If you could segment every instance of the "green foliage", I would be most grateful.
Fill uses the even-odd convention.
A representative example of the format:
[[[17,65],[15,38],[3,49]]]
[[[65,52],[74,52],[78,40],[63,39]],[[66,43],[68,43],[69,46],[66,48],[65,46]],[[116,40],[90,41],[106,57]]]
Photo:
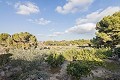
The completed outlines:
[[[58,67],[63,64],[63,63],[65,60],[65,58],[60,54],[61,55],[55,54],[51,54],[47,57],[46,62],[52,67]]]
[[[63,53],[65,54],[63,54],[66,59],[70,61],[73,61],[73,57],[76,57],[76,60],[81,60],[94,61],[103,61],[98,57],[100,56],[104,53],[101,52],[98,56],[97,53],[97,49],[91,49],[93,48],[89,49],[77,49],[79,50],[74,49],[68,50]]]
[[[70,61],[74,61],[78,60],[84,62],[84,64],[86,64],[90,66],[91,67],[100,66],[104,66],[104,61],[102,60],[112,56],[112,50],[108,48],[94,49],[90,48],[92,49],[83,49],[75,50],[77,49],[68,50],[63,53],[63,57],[64,56],[66,60]]]
[[[65,51],[61,50],[59,53],[59,50],[57,50],[58,55],[57,53],[49,54],[53,51],[49,50],[41,50],[37,48],[36,49],[32,48],[27,50],[19,49],[10,49],[9,53],[10,53],[14,54],[7,60],[6,61],[7,57],[5,57],[4,56],[4,61],[7,66],[6,62],[8,62],[8,66],[10,63],[10,66],[15,67],[20,67],[22,71],[20,74],[16,74],[9,79],[14,80],[30,79],[35,79],[35,80],[39,78],[43,78],[44,80],[46,79],[46,76],[53,74],[54,73],[47,74],[45,73],[44,75],[44,71],[48,71],[49,70],[48,65],[45,64],[47,63],[44,63],[46,56],[47,58],[46,60],[50,66],[54,69],[56,67],[60,68],[59,69],[61,68],[57,66],[59,66],[63,63],[65,59],[69,61],[69,60],[77,60],[72,62],[77,64],[74,65],[76,66],[79,62],[80,67],[74,67],[72,69],[70,65],[69,69],[71,70],[70,74],[68,74],[72,76],[71,74],[77,74],[77,75],[72,77],[80,78],[81,76],[85,76],[89,74],[89,72],[87,72],[87,69],[91,70],[92,69],[99,67],[103,67],[103,62],[104,64],[103,58],[107,58],[107,57],[111,51],[109,48],[93,49],[94,48],[86,49],[73,49]],[[77,70],[81,70],[81,69],[85,71],[80,72],[74,71],[76,72],[72,73],[72,71]],[[64,53],[60,54],[58,54],[62,51]],[[109,67],[111,64],[104,67]],[[73,66],[72,63],[69,63]],[[114,69],[114,65],[112,68]],[[63,48],[67,49],[64,47],[63,47]],[[3,57],[1,58],[2,60],[3,58]],[[86,65],[87,67],[87,68],[85,67]],[[35,75],[34,76],[34,77],[31,76]],[[81,73],[79,74],[76,73]],[[0,61],[2,61],[1,59]],[[42,73],[43,71],[43,75]],[[75,80],[74,78],[73,80]],[[74,56],[74,59],[73,58]],[[74,68],[76,69],[73,69]],[[118,69],[119,71],[119,68]]]
[[[120,57],[120,47],[116,48],[115,47],[114,53],[118,55],[119,59]]]
[[[0,66],[3,65],[5,65],[7,63],[12,59],[9,57],[13,55],[11,54],[1,54],[0,57]]]
[[[7,61],[7,64],[5,65],[12,66],[14,68],[15,66],[15,68],[19,66],[22,70],[23,71],[19,74],[16,74],[9,79],[12,80],[24,80],[28,78],[32,78],[29,76],[35,75],[35,79],[36,80],[36,78],[40,78],[39,77],[44,79],[44,80],[48,77],[45,76],[47,76],[46,72],[44,75],[44,71],[42,72],[40,71],[44,68],[47,69],[43,66],[47,66],[44,64],[44,59],[45,55],[49,52],[46,50],[40,50],[36,48],[37,49],[32,48],[28,50],[18,49],[12,49],[8,52],[14,54],[9,58],[8,59],[9,60],[6,60],[7,58],[5,56],[4,61]],[[3,59],[3,58],[4,57],[0,58]]]
[[[98,45],[102,45],[112,47],[115,45],[120,44],[120,12],[117,12],[115,13],[111,16],[104,17],[101,21],[97,23],[97,27],[95,28],[99,31],[96,33],[96,41],[94,38],[94,43],[95,41]]]
[[[74,77],[78,80],[83,76],[87,76],[90,72],[91,70],[88,66],[88,65],[78,62],[70,62],[72,63],[68,64],[67,69],[67,73],[73,77]]]
[[[71,50],[66,50],[63,54],[64,57],[69,61],[73,61],[73,57],[75,60],[75,57],[78,58],[79,52],[78,50],[74,49],[69,49]]]
[[[11,36],[9,34],[5,33],[1,33],[0,36],[0,45],[4,47],[6,47],[10,45],[11,43]]]
[[[45,41],[44,43],[45,45],[56,46],[64,46],[75,45],[79,45],[83,46],[81,45],[91,44],[90,40],[86,40],[82,39],[80,40],[76,40],[68,41],[62,40],[64,41]]]
[[[99,58],[104,59],[110,57],[112,57],[113,54],[112,49],[108,48],[99,48],[101,49],[96,49],[96,54]]]
[[[25,33],[22,32],[20,33],[16,33],[12,35],[10,35],[6,33],[1,33],[0,36],[0,45],[2,45],[4,47],[10,47],[17,48],[28,49],[32,47],[36,48],[37,46],[37,41],[36,37],[31,34],[27,32],[23,32]]]

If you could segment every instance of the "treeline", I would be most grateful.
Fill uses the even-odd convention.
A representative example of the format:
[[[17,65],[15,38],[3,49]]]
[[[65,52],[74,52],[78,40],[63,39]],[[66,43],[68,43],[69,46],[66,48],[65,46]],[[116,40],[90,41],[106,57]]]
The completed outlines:
[[[19,32],[21,33],[16,33],[12,35],[11,35],[7,33],[1,33],[0,36],[0,46],[4,47],[17,48],[30,49],[28,48],[35,47],[33,48],[37,47],[37,41],[36,37],[31,34],[27,32]]]
[[[89,40],[80,39],[78,40],[74,40],[68,41],[62,40],[64,41],[45,41],[44,43],[45,45],[54,46],[64,46],[77,45],[81,46],[91,44],[91,41]]]

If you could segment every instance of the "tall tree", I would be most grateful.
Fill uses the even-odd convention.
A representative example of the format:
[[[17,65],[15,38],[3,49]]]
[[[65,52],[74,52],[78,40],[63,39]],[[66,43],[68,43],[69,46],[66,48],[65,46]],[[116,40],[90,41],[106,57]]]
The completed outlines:
[[[110,47],[120,44],[120,12],[117,12],[115,13],[111,16],[104,17],[101,21],[97,23],[96,28],[96,29],[98,32],[96,34],[96,40],[100,39],[99,40],[101,41],[102,45],[107,46],[111,46]],[[101,45],[98,41],[95,41],[99,43],[96,43]]]

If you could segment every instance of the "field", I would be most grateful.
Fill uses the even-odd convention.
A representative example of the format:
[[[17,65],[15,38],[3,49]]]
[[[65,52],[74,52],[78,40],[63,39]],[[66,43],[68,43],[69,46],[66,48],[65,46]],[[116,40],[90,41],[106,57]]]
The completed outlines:
[[[112,56],[112,54],[111,49],[107,48],[95,49],[96,48],[83,49],[79,49],[75,47],[69,47],[71,46],[62,47],[64,46],[58,47],[52,46],[52,48],[48,49],[42,49],[41,51],[41,48],[31,49],[26,50],[20,49],[11,49],[8,53],[2,54],[1,58],[0,75],[0,80],[73,80],[75,79],[74,76],[68,75],[67,72],[67,65],[71,63],[72,62],[83,62],[80,64],[83,64],[88,65],[91,70],[89,75],[80,77],[80,80],[114,80],[119,80],[120,78],[120,63],[114,60],[107,59]],[[48,62],[46,62],[47,57],[51,54],[55,54],[64,56],[65,60],[62,65],[61,65],[58,67],[51,67]]]
[[[51,0],[0,0],[0,5],[3,7],[0,7],[0,15],[1,19],[0,30],[0,80],[120,80],[120,0],[56,0],[52,2]]]

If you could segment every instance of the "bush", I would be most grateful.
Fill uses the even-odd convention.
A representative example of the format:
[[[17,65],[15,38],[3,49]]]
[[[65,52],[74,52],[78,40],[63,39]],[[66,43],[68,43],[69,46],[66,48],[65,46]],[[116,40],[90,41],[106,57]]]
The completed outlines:
[[[96,49],[96,54],[99,58],[104,59],[110,57],[112,57],[113,53],[112,54],[112,49],[108,48],[99,48],[101,49]]]
[[[59,54],[61,55],[55,54],[51,54],[47,57],[46,62],[52,67],[58,67],[63,64],[63,63],[65,60],[66,59],[62,56],[64,55]]]
[[[118,55],[119,59],[120,57],[120,47],[116,48],[115,47],[114,53]]]
[[[16,79],[14,80],[48,80],[49,76],[48,73],[40,71],[34,70],[27,72],[22,74]]]
[[[10,54],[1,54],[0,57],[0,65],[4,65],[10,61],[12,59],[10,57],[13,55],[9,53]]]
[[[91,69],[88,67],[89,66],[79,62],[73,62],[69,64],[68,63],[67,69],[67,73],[73,77],[77,79],[80,79],[81,76],[86,76],[90,73]]]

